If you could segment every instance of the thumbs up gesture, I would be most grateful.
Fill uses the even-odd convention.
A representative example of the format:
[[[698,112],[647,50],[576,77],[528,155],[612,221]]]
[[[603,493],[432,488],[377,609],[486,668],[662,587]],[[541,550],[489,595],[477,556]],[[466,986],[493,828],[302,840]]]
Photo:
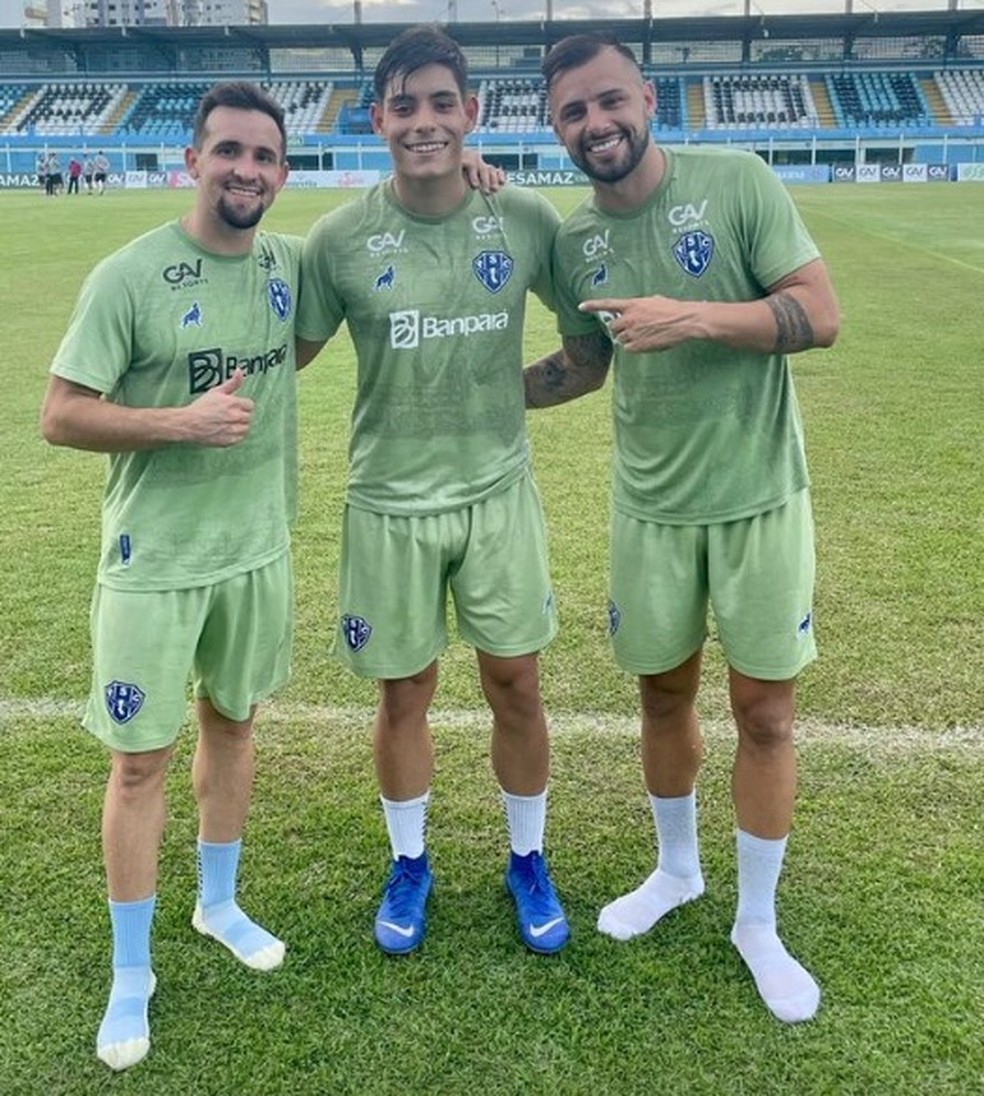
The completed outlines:
[[[244,374],[238,367],[229,378],[221,384],[211,389],[186,408],[189,440],[200,445],[216,447],[229,447],[243,440],[248,432],[254,405],[253,400],[236,394],[244,382]]]

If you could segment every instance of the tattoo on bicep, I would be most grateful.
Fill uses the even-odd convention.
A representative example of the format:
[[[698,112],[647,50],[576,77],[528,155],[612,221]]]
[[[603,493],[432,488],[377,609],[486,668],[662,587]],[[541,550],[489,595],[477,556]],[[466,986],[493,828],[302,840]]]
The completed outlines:
[[[776,351],[783,353],[795,352],[812,347],[815,341],[814,333],[807,313],[798,300],[788,294],[780,292],[766,298],[769,307],[773,314],[777,326],[776,343]]]

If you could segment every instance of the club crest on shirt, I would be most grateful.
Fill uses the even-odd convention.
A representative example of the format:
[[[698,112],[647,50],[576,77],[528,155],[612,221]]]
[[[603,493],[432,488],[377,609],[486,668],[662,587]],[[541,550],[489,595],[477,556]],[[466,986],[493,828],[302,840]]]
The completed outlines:
[[[181,318],[180,325],[183,330],[192,325],[202,327],[203,315],[199,301],[194,301],[190,308],[184,314]]]
[[[673,247],[673,255],[685,273],[698,279],[705,272],[710,264],[714,251],[714,240],[710,235],[700,229],[680,236]]]
[[[590,287],[597,287],[606,284],[609,279],[607,264],[603,262],[596,270],[592,272],[590,279]]]
[[[386,269],[375,278],[373,290],[378,291],[386,289],[392,289],[395,282],[395,268],[393,264],[389,264]]]
[[[340,626],[343,637],[347,645],[353,652],[358,652],[367,645],[372,633],[372,626],[362,617],[344,614],[341,619]]]
[[[142,707],[146,695],[137,685],[114,680],[104,688],[104,693],[107,710],[110,716],[116,723],[121,725],[130,721]]]
[[[473,269],[476,276],[483,286],[490,292],[494,294],[499,292],[507,283],[513,271],[514,261],[511,256],[501,251],[483,251],[473,258]]]
[[[268,297],[271,307],[278,318],[284,323],[290,314],[292,301],[290,288],[281,278],[272,278],[268,283]]]

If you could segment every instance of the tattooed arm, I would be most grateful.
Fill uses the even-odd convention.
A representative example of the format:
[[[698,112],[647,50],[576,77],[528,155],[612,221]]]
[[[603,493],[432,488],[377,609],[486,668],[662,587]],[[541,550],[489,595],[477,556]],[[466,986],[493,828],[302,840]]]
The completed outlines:
[[[816,347],[829,347],[835,342],[839,327],[838,305],[825,265],[818,259],[806,264],[768,288],[767,295],[758,301],[734,302],[681,301],[660,296],[625,299],[594,299],[581,304],[582,311],[608,311],[616,314],[609,326],[613,339],[628,353],[664,350],[690,339],[705,339],[741,349],[788,354]]]
[[[612,356],[612,346],[610,340],[600,332],[582,336],[563,336],[563,347],[524,368],[525,400],[527,408],[539,408],[563,403],[601,387],[604,383]]]

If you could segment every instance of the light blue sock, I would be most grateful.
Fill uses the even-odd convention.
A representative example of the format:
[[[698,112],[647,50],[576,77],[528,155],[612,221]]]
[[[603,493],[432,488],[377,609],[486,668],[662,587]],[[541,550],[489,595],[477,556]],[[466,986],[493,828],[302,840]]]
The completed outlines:
[[[240,908],[235,900],[237,871],[241,846],[240,840],[228,843],[210,843],[199,839],[197,849],[199,888],[193,923],[197,931],[216,939],[230,950],[240,961],[254,969],[269,970],[281,965],[285,950],[285,944],[251,920]]]
[[[148,1004],[155,987],[155,979],[150,966],[150,933],[156,898],[152,896],[143,900],[132,902],[109,902],[113,941],[113,981],[108,1004],[97,1035],[97,1056],[114,1070],[121,1070],[137,1063],[148,1053],[150,1042]]]

